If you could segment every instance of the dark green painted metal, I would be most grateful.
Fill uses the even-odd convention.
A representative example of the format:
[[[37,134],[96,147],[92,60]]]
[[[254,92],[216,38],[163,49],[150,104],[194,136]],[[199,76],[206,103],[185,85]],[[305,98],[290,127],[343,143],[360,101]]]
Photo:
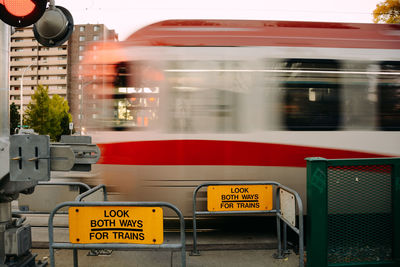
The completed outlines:
[[[307,207],[308,211],[306,239],[307,249],[307,266],[313,267],[318,266],[363,266],[370,267],[374,266],[387,267],[400,266],[400,158],[354,159],[339,159],[329,160],[322,158],[307,158]],[[357,226],[351,225],[354,237],[339,236],[338,240],[344,244],[352,244],[346,249],[350,251],[354,248],[354,243],[359,237],[359,230],[373,240],[365,243],[369,244],[375,242],[375,238],[381,243],[389,246],[387,258],[374,261],[363,262],[359,261],[354,262],[350,261],[343,262],[332,260],[332,255],[329,249],[335,246],[328,242],[336,242],[336,228],[339,234],[348,231],[346,224],[353,219]],[[354,209],[354,213],[342,212],[329,214],[328,209],[337,209],[342,203],[337,206],[336,201],[341,202],[340,196],[351,197],[354,189],[355,200],[365,199],[378,206],[380,202],[384,202],[380,198],[380,194],[386,194],[381,198],[386,198],[386,209],[390,208],[389,212],[377,213],[360,211],[359,207],[365,210],[365,206],[368,202],[364,205],[350,205],[349,210]],[[360,176],[360,180],[368,179],[373,182],[369,185],[355,186],[341,189],[340,185],[347,186],[344,180],[340,180],[340,184],[336,189],[335,178],[342,179],[341,172],[343,172],[343,179],[353,179]],[[383,179],[391,177],[391,181],[381,184],[381,182],[376,183],[374,172],[377,172],[377,176],[382,175]],[[361,195],[364,189],[367,196],[378,198],[375,202]],[[387,222],[384,220],[393,220],[384,227],[379,222]],[[382,168],[391,172],[386,174],[379,173]],[[382,233],[388,237],[379,237],[383,230],[389,230]],[[328,235],[329,231],[335,236],[333,240]],[[356,228],[361,219],[360,228]],[[336,200],[335,192],[339,192]],[[374,221],[378,222],[374,229]],[[360,172],[356,176],[353,172]],[[337,224],[337,220],[343,224]],[[386,238],[390,241],[385,242]]]
[[[307,237],[307,267],[316,267],[327,266],[327,189],[326,185],[327,163],[325,159],[321,158],[307,158],[307,210],[308,214],[307,219],[307,229],[306,233]]]
[[[394,220],[393,224],[394,230],[394,236],[393,253],[393,257],[398,266],[400,266],[400,160],[394,163],[393,174],[392,176],[393,180],[393,202]]]

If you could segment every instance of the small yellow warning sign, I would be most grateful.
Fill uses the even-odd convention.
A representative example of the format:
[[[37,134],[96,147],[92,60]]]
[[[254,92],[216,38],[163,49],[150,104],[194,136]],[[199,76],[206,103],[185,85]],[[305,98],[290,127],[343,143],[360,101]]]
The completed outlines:
[[[207,191],[207,203],[208,211],[238,211],[261,210],[270,210],[273,208],[272,193],[272,185],[215,185],[213,186],[208,186]]]
[[[163,211],[161,207],[104,206],[92,206],[88,207],[69,207],[69,224],[70,242],[83,244],[100,243],[121,243],[144,244],[163,244]]]

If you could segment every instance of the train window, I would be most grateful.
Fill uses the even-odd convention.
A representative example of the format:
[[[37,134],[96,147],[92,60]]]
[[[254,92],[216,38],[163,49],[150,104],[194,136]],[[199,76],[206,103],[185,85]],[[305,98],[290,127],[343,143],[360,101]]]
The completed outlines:
[[[115,92],[113,96],[114,100],[114,113],[113,126],[115,130],[143,130],[155,125],[158,119],[159,97],[160,90],[159,89],[160,83],[163,78],[161,72],[149,62],[142,62],[136,61],[134,62],[122,62],[116,65],[116,74],[113,84],[115,88]]]
[[[363,61],[344,61],[341,70],[342,75],[341,79],[342,83],[342,122],[344,128],[348,130],[359,130],[374,129],[376,125],[376,118],[375,120],[377,101],[377,74],[379,71],[379,65]]]
[[[379,75],[378,88],[378,115],[379,125],[380,129],[385,130],[400,130],[400,74],[399,76],[400,68],[400,62],[383,62],[381,65],[381,74]]]
[[[339,69],[339,63],[333,60],[307,59],[289,59],[283,62],[281,78],[282,86],[282,99],[283,121],[287,129],[292,130],[334,130],[338,129],[340,121],[340,106],[339,108],[340,87],[338,81],[338,74],[334,73]]]
[[[238,131],[239,123],[239,102],[242,95],[249,90],[249,83],[248,74],[240,71],[243,66],[240,62],[224,61],[174,61],[168,63],[168,69],[166,72],[166,78],[168,90],[168,129],[173,132],[233,132]]]

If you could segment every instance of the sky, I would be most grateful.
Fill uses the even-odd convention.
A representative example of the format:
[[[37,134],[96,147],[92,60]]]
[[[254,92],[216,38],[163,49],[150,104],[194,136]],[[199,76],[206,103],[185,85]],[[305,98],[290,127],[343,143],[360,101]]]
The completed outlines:
[[[336,22],[351,22],[372,23],[372,12],[381,0],[262,0],[201,0],[197,1],[189,0],[146,0],[142,1],[132,0],[55,0],[56,5],[65,7],[71,12],[75,24],[97,23],[104,24],[110,29],[114,29],[119,35],[119,40],[123,40],[137,30],[149,24],[166,19],[240,19],[273,20],[325,21]]]

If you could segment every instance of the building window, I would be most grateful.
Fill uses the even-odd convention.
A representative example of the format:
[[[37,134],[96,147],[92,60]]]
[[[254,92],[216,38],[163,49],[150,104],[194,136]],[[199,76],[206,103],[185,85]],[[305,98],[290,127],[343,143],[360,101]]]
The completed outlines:
[[[81,54],[79,57],[80,62],[83,58],[83,56]]]
[[[94,31],[97,31],[95,32],[99,31],[100,27],[96,25],[94,27]]]
[[[84,46],[79,46],[79,51],[84,51]]]
[[[85,41],[85,36],[79,36],[79,41]]]
[[[85,30],[85,26],[80,26],[79,29],[80,32],[84,32]]]
[[[94,41],[98,41],[99,40],[99,36],[98,35],[94,35],[93,39]]]

